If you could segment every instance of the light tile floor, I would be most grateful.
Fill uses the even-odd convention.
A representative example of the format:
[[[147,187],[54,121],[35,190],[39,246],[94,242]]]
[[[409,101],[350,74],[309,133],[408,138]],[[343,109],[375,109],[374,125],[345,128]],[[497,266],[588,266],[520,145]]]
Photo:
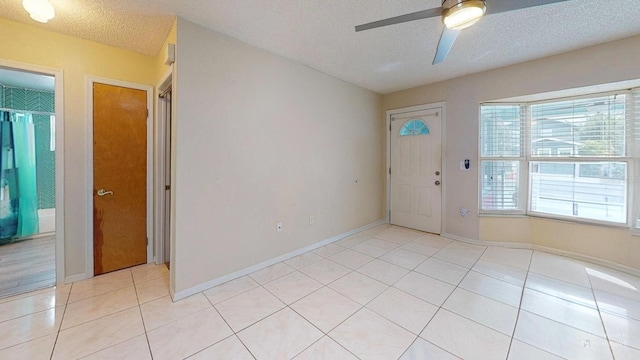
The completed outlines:
[[[640,278],[615,270],[543,252],[472,245],[399,227],[382,225],[176,302],[171,301],[168,290],[168,272],[165,266],[144,265],[68,285],[0,300],[0,359],[363,359],[640,359]]]

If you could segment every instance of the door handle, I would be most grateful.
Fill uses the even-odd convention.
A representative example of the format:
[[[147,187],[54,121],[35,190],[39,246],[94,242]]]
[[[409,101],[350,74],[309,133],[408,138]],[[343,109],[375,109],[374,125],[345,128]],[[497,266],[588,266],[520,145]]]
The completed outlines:
[[[99,189],[97,192],[97,195],[101,197],[107,195],[113,195],[113,191],[107,191],[103,189]]]
[[[438,180],[436,180],[435,183],[435,185],[439,185],[442,183]]]

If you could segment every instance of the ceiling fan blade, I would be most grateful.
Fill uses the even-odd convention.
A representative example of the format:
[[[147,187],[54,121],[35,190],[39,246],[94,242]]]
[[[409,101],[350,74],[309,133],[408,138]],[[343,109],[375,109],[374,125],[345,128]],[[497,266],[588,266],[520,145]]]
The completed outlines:
[[[437,47],[437,51],[432,64],[434,65],[439,63],[443,61],[447,56],[460,31],[461,30],[456,30],[450,29],[445,26],[442,33]]]
[[[570,0],[487,0],[487,14],[492,14],[516,10],[532,7],[567,1]]]
[[[417,20],[433,17],[437,17],[441,16],[442,12],[442,8],[435,8],[407,14],[372,22],[356,26],[355,31],[357,32],[390,25]]]

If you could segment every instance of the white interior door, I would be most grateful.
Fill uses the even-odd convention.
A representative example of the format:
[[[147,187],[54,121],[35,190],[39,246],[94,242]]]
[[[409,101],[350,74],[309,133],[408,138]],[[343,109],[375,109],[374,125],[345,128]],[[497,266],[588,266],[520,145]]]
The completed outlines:
[[[391,153],[390,180],[390,223],[396,225],[438,234],[441,232],[441,205],[442,201],[441,180],[441,108],[427,110],[401,114],[392,116],[391,121],[390,149]]]

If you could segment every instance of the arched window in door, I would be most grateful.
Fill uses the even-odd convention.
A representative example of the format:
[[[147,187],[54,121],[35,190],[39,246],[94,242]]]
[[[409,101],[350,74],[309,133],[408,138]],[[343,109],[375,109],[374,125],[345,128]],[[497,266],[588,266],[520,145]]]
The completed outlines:
[[[414,119],[415,120],[410,120],[405,123],[400,130],[399,136],[421,135],[425,135],[429,134],[429,128],[422,120]]]

